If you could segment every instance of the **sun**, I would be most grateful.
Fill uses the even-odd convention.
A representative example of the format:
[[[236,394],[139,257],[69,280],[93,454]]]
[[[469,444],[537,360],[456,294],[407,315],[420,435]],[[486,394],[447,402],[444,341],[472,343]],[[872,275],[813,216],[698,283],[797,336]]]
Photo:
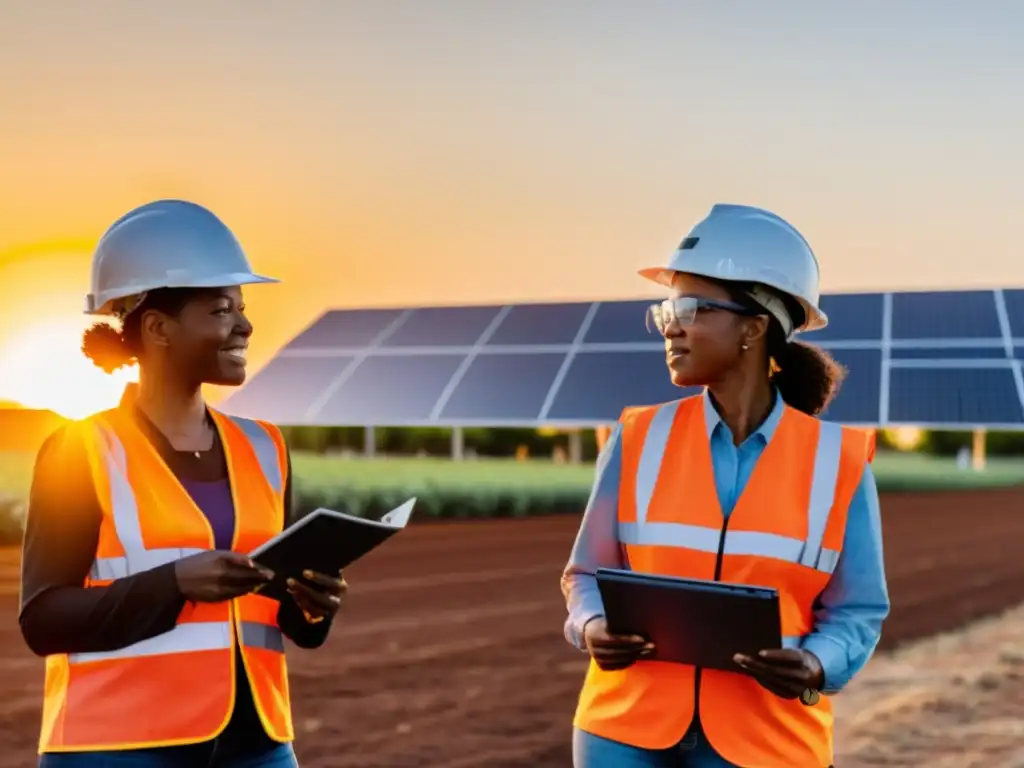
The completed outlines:
[[[82,332],[96,320],[80,315],[67,315],[33,322],[16,332],[0,349],[0,398],[17,401],[27,408],[50,409],[67,418],[79,419],[117,405],[126,384],[137,380],[137,368],[123,369],[107,375],[83,355],[81,348]]]

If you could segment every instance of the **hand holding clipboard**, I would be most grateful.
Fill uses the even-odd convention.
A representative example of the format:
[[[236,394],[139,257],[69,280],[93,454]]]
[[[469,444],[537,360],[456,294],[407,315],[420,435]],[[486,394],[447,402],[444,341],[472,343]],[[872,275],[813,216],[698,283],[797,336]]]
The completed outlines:
[[[606,613],[609,632],[614,635],[635,635],[650,642],[652,648],[645,658],[751,675],[765,688],[783,698],[798,698],[809,707],[817,703],[824,676],[818,658],[805,650],[783,648],[778,592],[774,589],[741,584],[678,578],[616,569],[600,568],[596,574]]]
[[[259,594],[280,601],[288,598],[288,580],[293,579],[300,584],[312,581],[303,573],[339,574],[341,570],[365,555],[405,528],[411,516],[416,499],[414,496],[376,521],[322,508],[310,513],[253,551],[249,555],[256,564],[273,572],[274,578],[259,590]]]
[[[736,663],[753,676],[763,687],[782,698],[799,698],[804,705],[813,706],[820,700],[820,690],[824,683],[824,674],[820,661],[813,653],[800,649],[779,649],[775,650],[763,650],[755,657],[737,654]]]
[[[588,651],[599,668],[606,671],[614,671],[627,668],[637,661],[648,658],[652,655],[655,649],[654,644],[641,636],[632,634],[622,635],[609,632],[606,617],[599,616],[587,621],[584,630],[584,637]]]

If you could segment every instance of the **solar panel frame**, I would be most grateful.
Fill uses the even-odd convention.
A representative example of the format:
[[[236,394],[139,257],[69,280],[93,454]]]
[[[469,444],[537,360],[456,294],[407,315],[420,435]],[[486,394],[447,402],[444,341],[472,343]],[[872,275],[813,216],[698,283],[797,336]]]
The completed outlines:
[[[573,302],[558,305],[544,304],[473,305],[473,310],[492,318],[472,344],[430,344],[428,339],[418,338],[414,344],[396,344],[395,334],[423,308],[436,318],[446,310],[467,307],[391,308],[373,311],[389,312],[392,319],[367,345],[331,346],[319,339],[315,345],[295,344],[300,337],[316,338],[315,326],[329,316],[336,324],[347,310],[331,310],[301,332],[273,358],[275,364],[286,358],[298,365],[305,359],[324,357],[352,357],[338,377],[307,405],[301,424],[328,424],[322,417],[323,407],[368,358],[386,356],[410,357],[459,354],[465,356],[426,419],[399,418],[352,426],[384,426],[595,427],[613,422],[619,413],[610,413],[604,418],[553,418],[553,407],[578,354],[641,352],[662,355],[663,341],[657,334],[641,335],[640,329],[619,331],[607,327],[595,328],[595,319],[619,314],[636,315],[638,324],[644,322],[639,309],[658,298],[644,300]],[[1024,335],[1024,290],[999,288],[989,291],[1000,335],[975,338],[954,335],[941,338],[893,338],[894,303],[906,304],[905,294],[892,292],[829,295],[822,299],[826,305],[843,306],[830,333],[811,333],[797,338],[841,355],[844,350],[879,351],[878,416],[872,421],[846,422],[869,426],[897,426],[905,424],[889,417],[892,371],[909,368],[941,370],[1001,367],[1011,371],[1017,395],[1024,410],[1024,337],[1014,337],[1014,329]],[[445,406],[476,359],[482,355],[543,354],[564,353],[564,359],[539,412],[531,419],[444,417]],[[534,306],[581,307],[566,314],[583,316],[573,333],[560,327],[557,343],[525,343],[534,330],[501,332],[502,324],[512,313],[521,314]],[[910,304],[927,307],[926,293],[932,293],[951,306],[958,304],[957,294],[975,294],[965,305],[975,306],[990,319],[989,306],[981,302],[977,291],[916,292]],[[951,420],[913,426],[960,429],[973,428],[1024,429],[1024,424],[972,424]],[[869,330],[862,332],[843,324],[843,318],[860,317]],[[237,400],[259,401],[258,393],[248,393]],[[518,333],[524,343],[503,343],[503,339],[515,339]],[[857,311],[857,300],[863,301],[866,311]],[[221,406],[230,411],[232,397]],[[842,389],[836,404],[843,403]],[[258,374],[252,386],[260,386]]]

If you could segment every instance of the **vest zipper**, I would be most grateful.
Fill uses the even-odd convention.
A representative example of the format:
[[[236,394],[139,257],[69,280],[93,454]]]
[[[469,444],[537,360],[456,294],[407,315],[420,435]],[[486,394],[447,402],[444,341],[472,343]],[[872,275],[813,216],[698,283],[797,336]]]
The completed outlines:
[[[716,558],[715,570],[713,580],[718,582],[721,578],[721,574],[724,556],[724,547],[727,530],[731,515],[724,520],[720,533],[720,536]]]
[[[720,581],[724,554],[724,546],[728,527],[732,514],[724,519],[720,533],[713,580]],[[694,691],[694,723],[699,722],[700,716],[700,690],[702,675],[702,668],[696,666],[695,670]],[[692,729],[693,723],[690,724]]]

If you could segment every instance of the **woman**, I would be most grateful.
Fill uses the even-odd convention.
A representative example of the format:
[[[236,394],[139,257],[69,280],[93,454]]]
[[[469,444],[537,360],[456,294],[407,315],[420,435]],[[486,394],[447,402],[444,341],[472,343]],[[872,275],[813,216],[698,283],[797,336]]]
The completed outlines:
[[[796,331],[823,328],[828,320],[818,307],[818,266],[810,247],[796,230],[772,213],[744,206],[716,205],[682,242],[667,267],[644,270],[640,274],[672,289],[672,298],[653,308],[654,322],[664,336],[669,373],[675,386],[704,386],[704,394],[656,406],[627,409],[600,455],[594,490],[561,583],[568,605],[567,639],[592,657],[574,720],[574,760],[577,768],[705,767],[796,768],[829,766],[832,760],[832,714],[827,695],[840,691],[873,653],[889,604],[884,574],[877,493],[869,466],[874,449],[871,435],[813,418],[830,402],[843,373],[824,351],[791,340]],[[601,566],[773,587],[779,591],[785,649],[765,649],[756,657],[736,655],[734,673],[649,660],[654,646],[642,637],[611,635],[593,573]]]
[[[280,531],[292,514],[290,458],[279,429],[265,423],[229,417],[204,405],[202,384],[239,385],[245,379],[246,349],[253,328],[245,315],[240,285],[276,281],[253,274],[243,251],[228,228],[206,209],[183,201],[158,201],[134,210],[116,222],[102,238],[94,255],[89,313],[117,317],[121,328],[99,323],[86,332],[82,351],[107,372],[137,360],[140,383],[128,387],[119,407],[65,427],[47,440],[37,456],[24,541],[20,625],[28,646],[47,661],[39,766],[50,768],[89,766],[268,768],[296,767],[283,637],[306,649],[323,644],[346,585],[335,575],[306,573],[306,583],[290,582],[291,601],[278,603],[255,593],[271,576],[244,555]]]

